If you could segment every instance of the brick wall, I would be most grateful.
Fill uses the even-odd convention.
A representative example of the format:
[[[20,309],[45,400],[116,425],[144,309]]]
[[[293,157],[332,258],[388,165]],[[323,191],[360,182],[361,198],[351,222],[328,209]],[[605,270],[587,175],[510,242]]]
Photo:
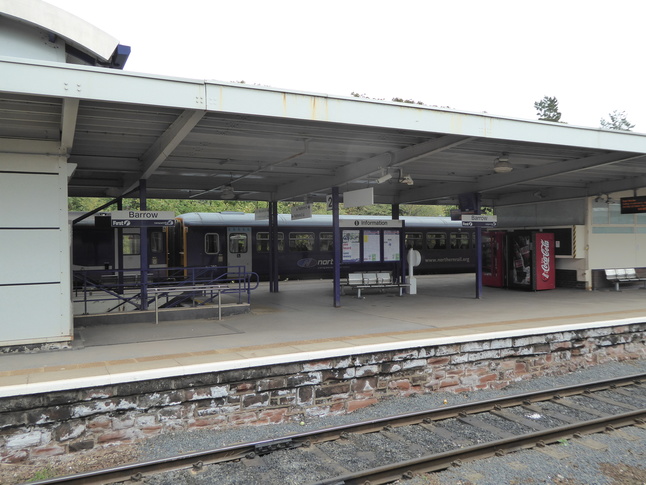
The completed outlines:
[[[308,417],[347,413],[374,404],[387,397],[442,391],[458,392],[489,388],[498,389],[518,380],[566,373],[602,363],[646,358],[646,323],[586,330],[570,331],[524,337],[476,341],[467,343],[350,355],[334,358],[171,378],[0,399],[0,462],[9,463],[23,462],[34,458],[70,453],[122,443],[130,443],[162,433],[173,431],[248,425],[264,425]]]

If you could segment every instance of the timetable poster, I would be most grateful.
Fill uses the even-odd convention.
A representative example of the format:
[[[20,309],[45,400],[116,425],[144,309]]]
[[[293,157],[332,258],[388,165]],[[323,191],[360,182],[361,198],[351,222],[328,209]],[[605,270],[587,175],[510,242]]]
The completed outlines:
[[[360,231],[356,230],[350,230],[348,231],[343,231],[342,256],[343,262],[360,262]]]
[[[383,248],[384,260],[388,262],[400,260],[400,246],[399,231],[395,230],[384,230]]]
[[[364,253],[363,262],[380,262],[380,239],[378,230],[364,230]]]

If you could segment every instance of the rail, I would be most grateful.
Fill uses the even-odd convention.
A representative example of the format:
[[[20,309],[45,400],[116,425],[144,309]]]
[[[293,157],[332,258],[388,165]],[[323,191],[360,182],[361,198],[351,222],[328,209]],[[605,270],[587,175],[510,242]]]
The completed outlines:
[[[210,297],[201,303],[203,304],[210,303],[217,295],[218,313],[218,320],[222,319],[221,310],[221,298],[222,292],[227,290],[230,286],[226,285],[200,285],[198,286],[182,286],[170,287],[150,288],[148,291],[154,295],[155,309],[155,323],[159,324],[159,309],[158,298],[161,296],[166,296],[168,301],[168,296],[173,293],[179,293],[183,295],[188,294],[192,295],[193,302],[195,302],[195,297],[197,294],[210,293]]]
[[[185,288],[188,293],[165,303],[164,308],[177,307],[191,298],[188,289],[206,285],[227,287],[221,290],[221,294],[237,294],[239,304],[246,298],[247,303],[251,303],[251,292],[259,287],[259,278],[256,273],[246,272],[244,266],[209,266],[207,267],[191,267],[149,268],[147,276],[147,283],[144,288],[141,278],[141,270],[136,268],[124,270],[73,270],[73,279],[75,304],[82,307],[82,311],[75,311],[75,314],[90,315],[90,305],[99,308],[99,313],[110,313],[116,311],[141,311],[149,308],[164,288]],[[211,301],[207,299],[202,305]]]
[[[288,435],[280,438],[240,444],[103,470],[37,482],[36,485],[60,483],[73,484],[101,484],[128,481],[141,481],[154,474],[183,469],[198,473],[226,462],[239,462],[242,469],[251,470],[250,460],[273,453],[299,449],[308,455],[303,462],[315,463],[318,456],[329,466],[331,476],[312,482],[317,485],[350,484],[378,484],[389,483],[418,474],[442,470],[462,462],[535,447],[542,447],[567,439],[577,439],[582,435],[633,425],[643,426],[646,417],[644,375],[640,374],[602,381],[515,395],[484,401],[444,407]],[[357,465],[360,442],[347,444],[354,437],[360,437],[363,444],[371,436],[376,436],[372,446],[384,447],[384,440],[402,441],[402,435],[397,435],[396,429],[416,426],[421,433],[430,433],[427,439],[409,443],[415,458],[403,459],[393,456],[390,463],[377,460],[375,466]],[[456,427],[441,427],[445,420],[457,420],[467,428],[491,431],[492,440],[480,435],[473,445],[462,446],[465,442]],[[339,456],[343,461],[343,453],[328,453],[336,440],[340,440],[341,449],[353,449],[352,461],[359,470],[338,474],[349,462],[337,462]],[[452,438],[453,450],[430,452],[420,448],[423,441],[432,445],[446,437]],[[539,412],[550,419],[540,424],[514,412],[515,406],[535,414]],[[511,432],[488,423],[493,418],[501,419],[524,429]],[[580,412],[592,417],[567,415],[551,409],[557,403],[562,403],[564,409]],[[585,406],[572,402],[574,398],[590,399],[589,405]],[[611,411],[595,409],[604,403],[620,410]],[[272,469],[272,473],[279,479],[279,469]],[[635,403],[631,405],[625,400],[627,396]],[[320,451],[318,446],[325,446],[327,451]]]

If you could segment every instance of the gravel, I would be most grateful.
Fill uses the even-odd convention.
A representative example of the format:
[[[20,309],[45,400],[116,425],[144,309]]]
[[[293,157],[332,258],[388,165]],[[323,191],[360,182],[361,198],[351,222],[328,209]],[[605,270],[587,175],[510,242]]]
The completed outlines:
[[[116,465],[110,459],[121,451],[122,464],[128,461],[143,461],[259,440],[277,438],[285,435],[405,413],[547,389],[642,373],[646,373],[646,360],[599,365],[565,375],[517,382],[502,390],[487,390],[456,394],[439,392],[402,398],[391,398],[348,415],[321,418],[301,416],[287,424],[174,433],[150,438],[138,445],[110,448],[108,459],[95,452],[79,452],[73,457],[62,458],[58,464],[52,457],[47,464],[55,471],[63,472],[68,469],[76,472]],[[549,455],[535,449],[465,464],[461,467],[401,481],[407,485],[451,485],[550,484],[585,485],[601,484],[612,485],[646,485],[646,429],[631,426],[618,433],[593,435],[592,439],[606,447],[601,450],[591,449],[575,440],[549,446],[545,449],[558,451]],[[284,456],[279,452],[251,461],[252,465],[242,462],[226,464],[224,468],[217,467],[217,475],[209,473],[208,468],[198,473],[185,472],[147,480],[151,484],[196,484],[200,483],[238,485],[252,484],[257,471],[265,471],[277,481],[264,484],[279,483],[305,484],[327,476],[326,470],[304,471],[308,456],[304,450],[299,460],[290,455],[294,465],[289,476],[276,476],[273,472]],[[13,468],[4,470],[0,467],[0,483],[22,483],[15,478],[29,473],[29,469],[21,470]],[[453,447],[445,440],[437,440],[438,451]],[[370,449],[363,452],[368,457],[373,456],[379,461],[379,449]],[[529,418],[531,411],[513,408],[513,412]],[[635,437],[635,441],[625,440],[623,433]],[[542,405],[564,407],[554,403],[546,403]],[[42,465],[30,464],[34,471]],[[561,458],[553,458],[555,454],[566,454]],[[415,442],[415,437],[409,436],[410,442]],[[3,481],[10,475],[14,480]],[[391,448],[390,452],[402,453]],[[637,398],[637,403],[645,404]]]
[[[594,450],[574,440],[546,447],[566,456],[559,459],[540,451],[530,450],[472,463],[427,476],[415,477],[401,482],[407,485],[419,485],[454,484],[458,485],[547,484],[590,485],[594,484],[623,485],[643,485],[646,481],[646,430],[635,427],[623,431],[637,438],[634,442],[623,438],[623,434],[594,435],[593,439],[606,447],[602,450]],[[295,423],[258,427],[248,427],[216,431],[199,431],[160,436],[147,440],[141,451],[141,459],[152,459],[182,453],[265,439],[363,420],[457,404],[576,384],[646,372],[646,360],[600,365],[565,375],[517,382],[502,390],[489,390],[456,394],[435,392],[431,394],[384,400],[380,403],[357,411],[349,415],[320,418],[302,418],[303,424]],[[206,483],[245,484],[242,468],[240,464],[232,476],[221,472],[218,478],[204,473],[192,476],[189,481],[177,476],[161,479],[153,483]],[[276,483],[307,483],[321,478],[317,471],[307,476],[300,475],[305,467],[294,467],[294,473],[288,477],[276,477]],[[259,466],[265,466],[275,458],[264,457]],[[378,462],[379,457],[375,448],[365,451],[373,454]],[[560,409],[566,415],[567,410]]]

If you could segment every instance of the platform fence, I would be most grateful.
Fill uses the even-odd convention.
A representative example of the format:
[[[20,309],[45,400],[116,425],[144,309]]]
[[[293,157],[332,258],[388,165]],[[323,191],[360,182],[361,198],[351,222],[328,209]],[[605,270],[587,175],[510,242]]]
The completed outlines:
[[[251,303],[251,291],[259,286],[259,278],[256,273],[245,271],[245,266],[210,266],[201,267],[148,268],[146,278],[142,278],[143,272],[138,268],[120,270],[110,269],[90,269],[73,271],[73,292],[75,306],[81,306],[83,315],[89,314],[90,307],[100,308],[100,313],[109,313],[117,311],[138,311],[147,310],[159,297],[166,297],[160,308],[180,307],[190,301],[192,306],[199,306],[212,303],[213,298],[206,295],[201,299],[195,298],[204,291],[199,288],[220,286],[220,294],[237,294],[237,303],[242,303],[245,298],[247,303]],[[186,287],[186,292],[177,291]],[[170,293],[174,293],[173,298],[169,298]]]

